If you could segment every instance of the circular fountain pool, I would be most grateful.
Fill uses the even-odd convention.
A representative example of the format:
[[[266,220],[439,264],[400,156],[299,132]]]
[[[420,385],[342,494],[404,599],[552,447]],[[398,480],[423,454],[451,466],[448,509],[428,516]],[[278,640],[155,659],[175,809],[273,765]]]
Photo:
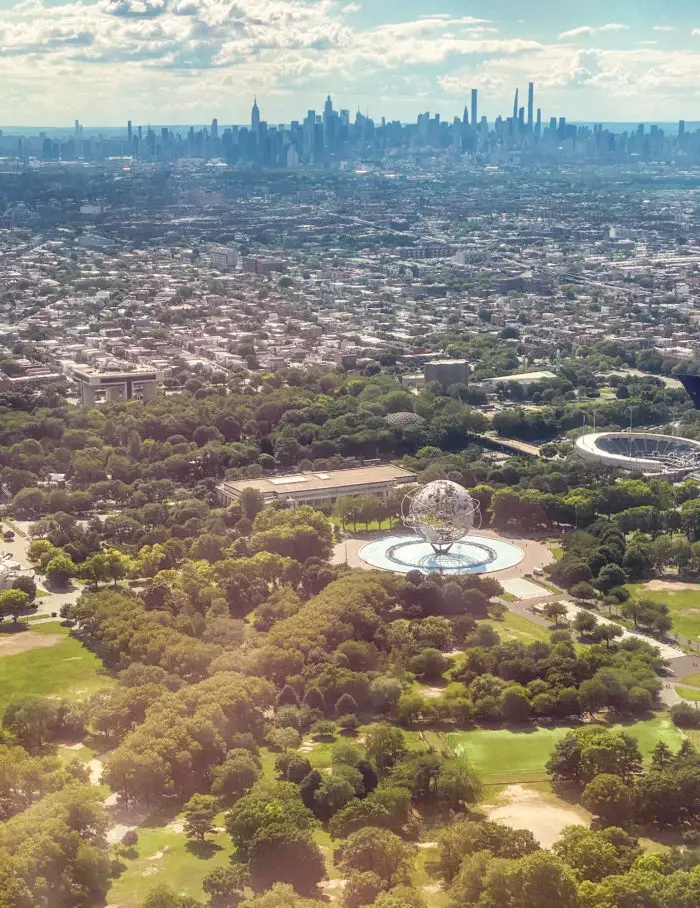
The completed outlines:
[[[476,535],[470,535],[452,545],[448,552],[437,553],[431,544],[413,535],[392,535],[365,545],[359,552],[360,558],[373,567],[405,573],[415,570],[447,574],[470,573],[477,574],[497,572],[517,565],[524,557],[523,551],[516,546],[496,538]]]

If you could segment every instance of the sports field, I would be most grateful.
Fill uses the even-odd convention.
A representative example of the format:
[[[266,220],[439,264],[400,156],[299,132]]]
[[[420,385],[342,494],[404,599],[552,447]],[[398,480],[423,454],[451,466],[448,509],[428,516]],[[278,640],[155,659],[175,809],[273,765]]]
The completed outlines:
[[[48,622],[1,640],[12,644],[15,651],[5,655],[0,647],[0,717],[11,700],[29,694],[73,698],[86,697],[103,687],[113,683],[110,677],[102,671],[102,661],[76,639],[70,637],[67,628],[62,627],[60,622]],[[20,642],[24,651],[17,651]]]
[[[533,731],[514,731],[507,729],[477,729],[470,731],[448,733],[444,738],[455,753],[465,756],[478,772],[486,776],[512,774],[515,781],[520,774],[543,772],[547,761],[556,743],[564,737],[570,729],[565,727],[546,728],[533,726]],[[637,739],[643,756],[648,757],[657,743],[662,740],[672,749],[677,750],[682,742],[681,734],[668,718],[655,718],[649,720],[623,725],[613,725],[610,729],[623,731]]]

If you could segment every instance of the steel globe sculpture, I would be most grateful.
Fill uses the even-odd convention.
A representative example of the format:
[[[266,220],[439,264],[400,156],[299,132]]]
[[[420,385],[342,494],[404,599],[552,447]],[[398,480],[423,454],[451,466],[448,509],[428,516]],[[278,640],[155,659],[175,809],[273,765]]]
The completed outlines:
[[[447,555],[454,544],[460,541],[474,528],[478,529],[481,523],[481,518],[478,500],[474,499],[465,488],[454,482],[446,480],[437,480],[408,493],[402,503],[402,518],[404,525],[414,530],[431,546],[436,555]]]

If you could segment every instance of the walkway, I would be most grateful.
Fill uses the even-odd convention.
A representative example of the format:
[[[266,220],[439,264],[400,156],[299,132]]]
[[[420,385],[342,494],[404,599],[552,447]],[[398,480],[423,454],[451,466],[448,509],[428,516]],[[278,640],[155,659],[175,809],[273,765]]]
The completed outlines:
[[[35,600],[36,610],[33,615],[50,617],[54,613],[59,616],[61,607],[65,604],[73,604],[79,597],[84,588],[79,584],[73,582],[68,589],[58,591],[49,589],[45,577],[35,572],[34,577],[38,587],[46,591],[45,594]],[[17,531],[15,537],[11,542],[0,540],[0,555],[6,553],[11,555],[13,559],[19,563],[24,570],[33,571],[33,566],[26,555],[31,541],[29,535],[22,536]],[[13,525],[26,533],[32,521],[12,521]]]

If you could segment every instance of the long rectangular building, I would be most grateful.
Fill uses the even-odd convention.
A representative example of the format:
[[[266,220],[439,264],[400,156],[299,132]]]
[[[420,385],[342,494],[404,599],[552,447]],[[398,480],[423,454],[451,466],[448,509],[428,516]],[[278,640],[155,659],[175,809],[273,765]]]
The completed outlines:
[[[216,489],[219,502],[226,506],[240,499],[244,489],[253,488],[261,494],[265,504],[281,501],[289,502],[295,507],[311,505],[316,507],[333,505],[341,497],[368,495],[386,499],[395,487],[416,482],[416,476],[409,471],[390,464],[340,470],[300,473],[249,480],[225,481],[219,484]]]

